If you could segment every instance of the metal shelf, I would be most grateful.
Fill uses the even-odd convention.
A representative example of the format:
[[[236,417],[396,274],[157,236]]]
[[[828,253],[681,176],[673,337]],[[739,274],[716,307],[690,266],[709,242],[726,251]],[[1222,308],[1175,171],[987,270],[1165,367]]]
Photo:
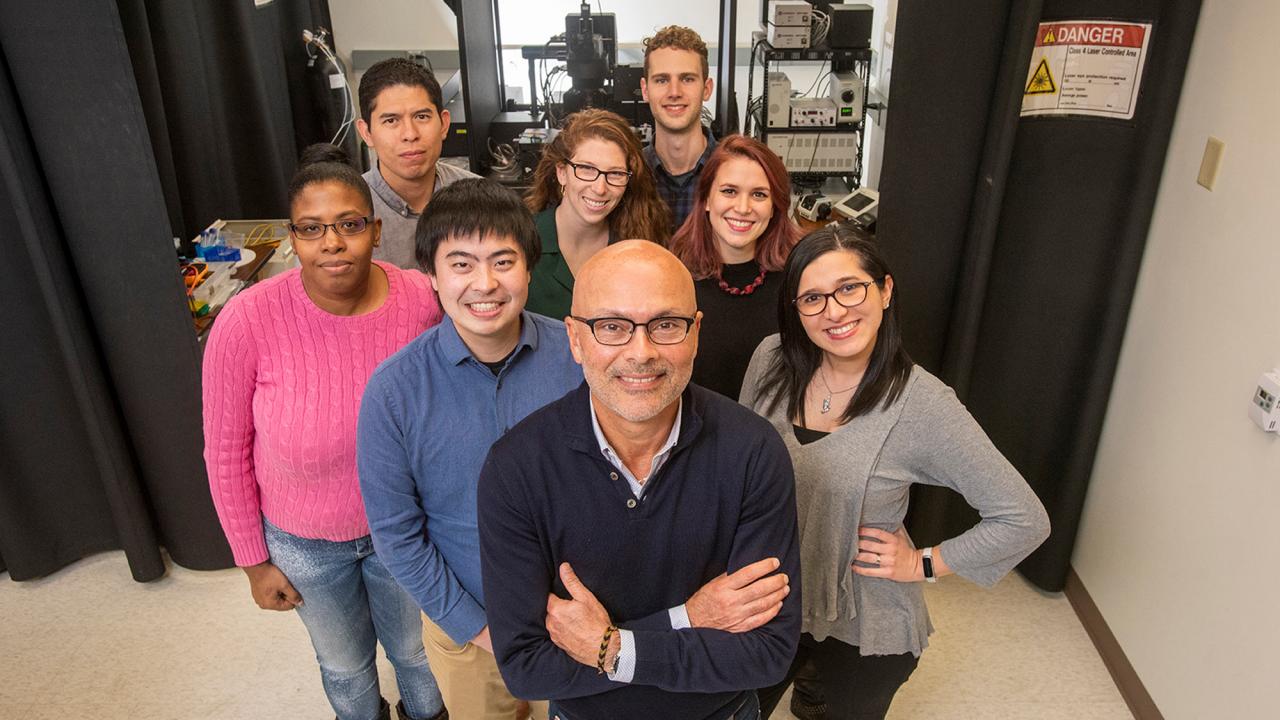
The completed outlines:
[[[762,31],[752,33],[752,50],[749,67],[747,102],[748,114],[747,122],[751,124],[751,134],[768,145],[770,135],[786,135],[796,137],[812,135],[842,136],[856,134],[857,142],[853,144],[854,150],[852,167],[835,170],[814,170],[811,164],[801,171],[792,164],[787,168],[792,177],[820,178],[825,177],[853,177],[851,190],[859,185],[863,167],[862,146],[863,133],[866,127],[866,115],[870,89],[869,83],[872,52],[869,48],[857,49],[833,49],[824,47],[801,49],[781,49],[773,48]],[[769,102],[767,79],[762,85],[759,113],[759,122],[755,122],[752,111],[755,68],[759,63],[766,78],[772,64],[779,62],[828,62],[851,65],[863,79],[863,101],[858,122],[819,127],[769,127],[765,118]],[[783,155],[784,163],[789,158]]]

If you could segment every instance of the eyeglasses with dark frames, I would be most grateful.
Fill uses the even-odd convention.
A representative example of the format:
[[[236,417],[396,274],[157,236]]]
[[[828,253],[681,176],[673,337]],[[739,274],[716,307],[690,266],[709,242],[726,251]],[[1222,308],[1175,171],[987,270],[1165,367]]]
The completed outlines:
[[[876,280],[844,283],[834,291],[827,293],[804,293],[792,301],[799,313],[806,316],[812,316],[817,315],[825,311],[829,299],[834,299],[840,305],[847,308],[853,308],[858,306],[866,300],[869,286],[881,282],[883,278]]]
[[[321,239],[330,227],[340,236],[353,236],[362,233],[373,219],[373,216],[361,217],[344,218],[332,223],[319,223],[315,222],[293,223],[288,224],[288,228],[296,238],[303,240],[312,240]]]
[[[645,323],[638,323],[626,318],[614,317],[585,318],[577,316],[569,317],[588,326],[597,342],[607,346],[621,346],[629,342],[637,327],[644,327],[650,341],[659,345],[675,345],[681,343],[687,336],[695,318],[679,316],[665,316],[655,318]]]
[[[625,187],[634,173],[630,171],[603,171],[589,164],[576,163],[572,161],[565,161],[571,167],[575,176],[580,180],[587,182],[593,182],[603,173],[607,184],[617,187]]]

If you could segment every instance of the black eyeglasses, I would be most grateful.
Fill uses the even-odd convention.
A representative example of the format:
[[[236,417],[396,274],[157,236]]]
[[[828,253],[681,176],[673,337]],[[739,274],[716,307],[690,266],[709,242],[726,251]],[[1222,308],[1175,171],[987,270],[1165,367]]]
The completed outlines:
[[[628,343],[637,327],[644,327],[650,341],[659,345],[673,345],[681,343],[687,336],[695,319],[690,317],[674,316],[667,316],[655,318],[645,323],[638,323],[627,318],[615,317],[585,318],[577,316],[569,317],[588,326],[597,342],[609,346],[620,346]]]
[[[634,173],[627,171],[603,171],[593,165],[576,163],[572,161],[565,161],[571,167],[575,176],[580,180],[587,182],[593,182],[603,173],[607,184],[617,187],[625,187]]]
[[[351,236],[359,234],[365,230],[373,217],[354,217],[339,220],[333,223],[323,223],[307,222],[298,224],[290,223],[288,227],[295,237],[302,240],[315,240],[323,237],[328,228],[333,228],[338,235],[345,236]]]
[[[792,301],[800,314],[807,316],[817,315],[825,311],[829,298],[834,298],[839,305],[848,308],[852,308],[864,303],[868,294],[868,287],[873,284],[878,284],[883,278],[877,280],[847,283],[843,284],[834,291],[829,293],[805,293]]]

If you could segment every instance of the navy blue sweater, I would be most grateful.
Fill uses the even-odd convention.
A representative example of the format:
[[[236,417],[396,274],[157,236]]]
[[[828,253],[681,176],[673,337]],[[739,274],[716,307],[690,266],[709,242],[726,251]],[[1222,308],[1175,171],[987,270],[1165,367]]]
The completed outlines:
[[[643,501],[636,501],[627,483],[603,457],[592,430],[588,386],[584,385],[527,417],[492,446],[479,480],[478,508],[483,586],[492,640],[500,670],[509,689],[520,698],[555,700],[572,718],[698,720],[724,716],[739,692],[780,682],[794,656],[800,632],[800,585],[793,474],[789,456],[777,432],[763,419],[725,397],[691,384],[684,394],[684,410],[678,441],[668,462],[647,483]],[[572,659],[552,643],[544,625],[547,593],[568,599],[556,568],[566,560],[619,626],[634,631],[637,664],[632,684],[617,683]],[[707,581],[766,557],[777,557],[792,586],[779,615],[760,629],[738,634],[706,629],[671,630],[667,609],[682,604]]]

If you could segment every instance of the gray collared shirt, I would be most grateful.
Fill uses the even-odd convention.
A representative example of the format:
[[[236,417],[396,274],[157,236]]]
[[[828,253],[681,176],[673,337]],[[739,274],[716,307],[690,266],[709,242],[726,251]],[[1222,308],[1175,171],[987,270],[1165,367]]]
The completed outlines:
[[[405,269],[418,269],[415,254],[415,233],[420,214],[413,211],[404,199],[399,196],[384,179],[378,167],[374,167],[362,175],[372,191],[374,215],[382,220],[381,243],[374,249],[373,258],[394,264]],[[480,177],[467,170],[438,160],[436,164],[436,171],[433,195],[445,187],[463,179]]]
[[[602,454],[625,478],[636,498],[642,500],[646,485],[669,459],[678,440],[683,410],[683,397],[680,398],[676,417],[667,439],[652,459],[649,472],[643,482],[639,481],[621,460],[606,439],[599,424],[593,395],[590,399],[592,427]],[[616,669],[607,675],[610,679],[619,682],[629,683],[633,680],[636,664],[636,654],[634,636],[630,630],[619,629],[620,647]],[[668,609],[672,628],[677,630],[691,628],[686,606],[682,605]]]

